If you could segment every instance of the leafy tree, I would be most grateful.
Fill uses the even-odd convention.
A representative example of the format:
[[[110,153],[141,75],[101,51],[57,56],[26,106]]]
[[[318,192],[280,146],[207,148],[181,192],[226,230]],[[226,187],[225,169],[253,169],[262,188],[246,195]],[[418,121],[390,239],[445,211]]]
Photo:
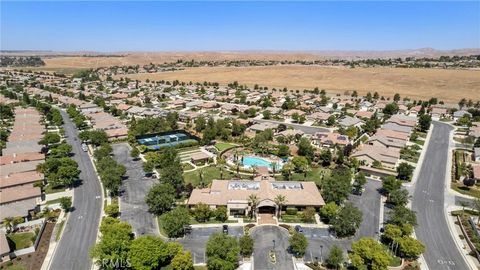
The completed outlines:
[[[46,132],[44,136],[38,143],[39,144],[47,146],[51,144],[55,144],[60,142],[61,139],[59,134],[51,132]]]
[[[113,217],[117,217],[119,213],[119,207],[118,203],[111,203],[105,207],[105,212],[108,216]]]
[[[224,206],[220,206],[216,208],[214,212],[215,217],[218,221],[225,222],[228,218],[228,211],[226,207]]]
[[[389,218],[389,223],[397,225],[409,224],[413,226],[417,226],[417,222],[415,212],[401,205],[397,205],[391,212]]]
[[[330,115],[332,116],[329,116],[326,123],[328,126],[332,126],[335,125],[336,121],[336,117],[334,115]]]
[[[139,157],[140,153],[139,149],[137,147],[133,147],[130,153],[130,155],[133,159],[137,159]]]
[[[400,247],[400,253],[401,253],[403,257],[412,258],[416,258],[422,254],[425,250],[425,245],[423,244],[418,240],[414,238],[409,236],[406,236],[401,238],[398,242]]]
[[[342,209],[339,212],[336,218],[331,222],[332,226],[336,233],[338,237],[344,237],[354,235],[357,229],[359,228],[363,218],[362,216],[362,212],[351,203],[346,203]]]
[[[424,114],[419,117],[419,126],[422,131],[427,131],[429,128],[431,124],[432,118],[431,120],[431,116],[427,114]]]
[[[133,269],[140,270],[149,270],[158,269],[160,266],[168,264],[169,256],[173,256],[176,254],[168,254],[166,251],[166,245],[159,237],[153,236],[147,235],[149,236],[141,236],[135,239],[131,242],[130,249],[128,253],[128,258],[131,265]]]
[[[65,212],[69,212],[72,206],[72,202],[71,197],[62,197],[59,199],[60,205]]]
[[[252,237],[250,235],[246,234],[239,238],[239,240],[240,254],[245,257],[249,257],[252,255],[254,247],[254,241]]]
[[[74,182],[78,179],[80,172],[79,168],[78,170],[78,166],[75,162],[75,165],[71,165],[63,166],[59,167],[57,172],[56,175],[57,179],[65,186],[72,186]]]
[[[388,253],[384,247],[378,242],[371,238],[361,238],[361,239],[352,243],[352,252],[349,256],[352,264],[356,269],[366,269],[385,270],[387,269],[391,259]]]
[[[327,266],[334,269],[338,269],[341,266],[344,261],[344,257],[343,250],[339,247],[337,245],[333,245],[326,260]]]
[[[188,251],[182,251],[178,253],[177,253],[173,259],[172,260],[171,265],[173,269],[178,270],[194,270],[193,262],[191,253]]]
[[[325,179],[322,184],[322,190],[321,188],[322,195],[326,202],[334,202],[340,204],[347,198],[351,191],[351,173],[349,169],[344,167],[336,167],[332,172],[330,176]]]
[[[409,164],[405,162],[401,162],[397,168],[398,178],[402,180],[410,180],[412,176],[414,168],[414,167]]]
[[[295,257],[303,257],[308,246],[308,242],[304,234],[296,232],[294,232],[294,234],[290,237],[289,242],[292,251]]]
[[[106,261],[117,262],[115,261],[126,263],[128,258],[128,255],[133,237],[131,225],[126,222],[123,222],[115,218],[107,217],[102,220],[100,228],[101,233],[99,242],[95,244],[90,253],[91,257],[94,258],[97,265],[102,267],[102,262]],[[107,264],[104,268],[107,269],[115,269],[114,265]]]
[[[409,198],[409,194],[407,190],[402,188],[401,189],[397,189],[391,192],[389,196],[388,201],[394,205],[406,205],[408,202]]]
[[[355,180],[354,184],[355,188],[359,189],[363,188],[363,187],[366,183],[367,182],[365,173],[364,172],[360,172],[355,176]]]
[[[145,200],[149,207],[149,211],[157,215],[160,215],[170,210],[174,206],[175,202],[175,190],[173,186],[167,183],[160,183],[162,184],[157,184],[153,186],[148,193]]]
[[[210,206],[204,203],[198,203],[193,211],[193,215],[198,222],[205,222],[209,220],[212,215],[212,210],[211,212]]]
[[[235,270],[238,266],[238,255],[240,251],[239,245],[235,238],[222,233],[215,233],[210,236],[206,246],[207,264],[208,269],[217,270]]]
[[[308,222],[312,222],[310,221],[314,220],[315,214],[316,212],[314,208],[312,207],[308,207],[304,209],[302,213],[302,221],[307,223]]]
[[[327,224],[335,218],[338,213],[339,209],[339,207],[334,201],[328,203],[320,209],[320,215],[322,218]]]
[[[61,143],[61,144],[54,146],[56,147],[50,148],[49,155],[48,153],[49,158],[57,158],[68,157],[68,156],[72,151],[72,146],[69,144],[65,143]]]
[[[385,227],[384,232],[382,235],[382,239],[387,240],[385,241],[389,242],[393,240],[396,240],[402,237],[403,235],[402,229],[398,226],[393,224],[387,224]]]
[[[401,188],[402,183],[396,179],[392,176],[388,176],[382,180],[382,188],[385,192],[387,195],[391,193],[396,190],[397,190]]]
[[[160,218],[161,219],[162,227],[167,235],[170,237],[178,237],[184,234],[184,226],[189,225],[190,223],[190,215],[188,209],[182,207],[178,207],[168,212],[163,214]]]
[[[383,110],[383,113],[390,116],[395,114],[398,113],[399,109],[398,105],[396,103],[392,102],[392,103],[387,104]]]
[[[104,144],[98,148],[94,151],[94,156],[96,160],[100,160],[106,157],[109,157],[113,150],[110,144]]]
[[[271,112],[267,110],[266,110],[261,114],[263,114],[263,118],[266,119],[270,119],[271,117]]]
[[[322,160],[322,165],[325,166],[329,166],[332,160],[332,155],[329,149],[325,149],[321,152],[320,157],[321,162]]]
[[[278,146],[278,150],[277,155],[280,157],[288,157],[290,154],[290,150],[288,146],[284,144],[282,144]]]
[[[298,146],[298,153],[300,156],[304,156],[310,161],[312,161],[314,156],[314,149],[310,142],[310,140],[302,137],[299,142],[297,146]]]
[[[294,158],[293,156],[292,162],[295,167],[295,170],[298,172],[304,172],[305,168],[307,168],[309,167],[309,163],[306,157],[302,156],[295,156]]]

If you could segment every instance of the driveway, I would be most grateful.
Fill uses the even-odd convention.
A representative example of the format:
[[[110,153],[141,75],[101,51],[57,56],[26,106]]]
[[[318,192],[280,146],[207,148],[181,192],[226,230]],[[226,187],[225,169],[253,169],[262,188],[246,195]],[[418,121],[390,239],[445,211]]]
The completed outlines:
[[[426,246],[426,251],[424,257],[429,269],[470,269],[457,247],[453,239],[446,220],[444,205],[445,200],[444,195],[447,163],[449,147],[449,136],[450,132],[453,128],[446,124],[434,120],[431,138],[427,146],[425,156],[414,191],[412,207],[417,213],[417,219],[418,225],[415,229],[416,235]]]
[[[65,226],[63,235],[56,249],[50,269],[90,269],[92,265],[92,261],[89,255],[89,251],[94,244],[96,240],[102,205],[101,196],[101,187],[91,161],[87,153],[82,151],[77,129],[64,111],[60,110],[64,123],[63,127],[65,128],[66,140],[72,146],[73,158],[78,164],[81,171],[79,178],[81,182],[74,189],[73,211],[69,214],[70,216]]]
[[[289,235],[286,229],[272,225],[264,225],[260,226],[257,226],[251,229],[251,235],[255,242],[254,247],[254,269],[263,270],[271,269],[286,270],[294,269],[293,264],[292,255],[288,253],[289,241]],[[276,257],[276,263],[274,264],[269,261],[269,251],[274,250]],[[274,244],[274,239],[275,241],[275,247]]]
[[[143,168],[143,163],[140,159],[134,160],[130,157],[130,146],[126,143],[121,143],[112,145],[114,157],[115,160],[126,167],[127,171],[127,178],[123,180],[122,187],[120,193],[120,219],[130,223],[136,236],[147,234],[154,235],[159,235],[158,226],[155,216],[148,211],[148,207],[145,201],[145,197],[152,186],[158,182],[158,180],[152,178],[146,177]]]
[[[209,236],[213,234],[213,233],[222,232],[222,226],[220,225],[217,227],[197,228],[193,228],[191,233],[187,235],[183,238],[176,240],[183,245],[184,249],[188,250],[192,253],[192,257],[195,264],[200,263],[206,263],[206,256],[205,254],[206,250],[206,246]],[[228,234],[237,238],[243,236],[243,226],[229,226],[229,230]]]

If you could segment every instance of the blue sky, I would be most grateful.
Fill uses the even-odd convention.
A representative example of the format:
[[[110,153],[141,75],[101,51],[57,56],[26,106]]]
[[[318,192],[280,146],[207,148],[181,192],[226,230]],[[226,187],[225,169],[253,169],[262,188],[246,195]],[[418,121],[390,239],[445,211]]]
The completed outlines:
[[[396,2],[245,2],[53,2],[1,2],[1,49],[6,50],[109,51],[177,51],[222,50],[389,50],[430,47],[438,49],[480,48],[480,1],[470,2],[418,2],[414,1]]]

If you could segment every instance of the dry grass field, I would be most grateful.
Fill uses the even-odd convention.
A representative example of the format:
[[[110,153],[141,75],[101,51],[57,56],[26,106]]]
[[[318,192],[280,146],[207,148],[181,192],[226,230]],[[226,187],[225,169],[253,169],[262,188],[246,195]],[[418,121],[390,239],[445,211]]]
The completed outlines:
[[[266,67],[247,67],[243,68],[225,67],[211,67],[191,68],[180,71],[149,74],[136,74],[128,75],[131,79],[146,80],[174,80],[200,82],[207,81],[225,84],[235,81],[252,86],[256,84],[263,86],[293,89],[311,89],[318,87],[332,93],[343,93],[348,90],[357,90],[361,95],[369,91],[376,91],[385,96],[392,96],[396,93],[416,99],[426,99],[434,96],[444,101],[456,102],[462,98],[478,100],[480,96],[480,71],[466,70],[413,69],[387,68],[344,68],[309,66],[268,66]]]
[[[263,86],[300,90],[318,87],[330,93],[343,93],[348,90],[356,90],[361,94],[371,91],[376,91],[385,96],[392,96],[396,93],[416,99],[426,99],[432,97],[451,102],[456,102],[463,97],[476,100],[480,99],[480,71],[468,70],[412,69],[386,68],[355,68],[308,66],[268,66],[239,68],[231,67],[213,67],[191,68],[181,71],[152,74],[138,74],[128,75],[131,79],[174,80],[201,82],[206,81],[217,82],[225,84],[235,81],[252,86],[256,84]],[[357,58],[396,57],[412,55],[429,57],[452,54],[467,55],[480,52],[476,50],[437,51],[432,49],[378,52],[361,51],[345,52],[235,52],[136,52],[118,53],[119,57],[85,57],[80,54],[62,55],[40,55],[45,62],[47,66],[30,69],[40,71],[57,72],[71,74],[80,69],[104,67],[116,65],[142,65],[150,63],[160,63],[177,61],[178,59],[189,60],[194,59],[199,61],[232,60],[311,60],[329,58]]]

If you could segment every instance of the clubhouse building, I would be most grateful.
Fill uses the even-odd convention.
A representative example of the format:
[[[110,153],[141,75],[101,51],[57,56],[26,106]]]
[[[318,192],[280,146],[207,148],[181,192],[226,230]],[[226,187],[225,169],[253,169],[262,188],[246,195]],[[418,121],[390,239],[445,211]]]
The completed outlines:
[[[278,206],[275,202],[275,198],[279,195],[283,195],[286,198],[283,207],[302,209],[306,207],[313,207],[317,209],[325,205],[324,201],[314,182],[305,181],[277,181],[273,178],[267,175],[259,175],[253,181],[247,180],[213,180],[210,188],[194,189],[188,201],[188,207],[194,207],[199,203],[204,203],[208,205],[212,208],[223,206],[227,207],[229,215],[243,215],[248,214],[250,210],[249,197],[251,194],[255,194],[259,200],[256,213],[268,213],[275,214],[278,210]]]

